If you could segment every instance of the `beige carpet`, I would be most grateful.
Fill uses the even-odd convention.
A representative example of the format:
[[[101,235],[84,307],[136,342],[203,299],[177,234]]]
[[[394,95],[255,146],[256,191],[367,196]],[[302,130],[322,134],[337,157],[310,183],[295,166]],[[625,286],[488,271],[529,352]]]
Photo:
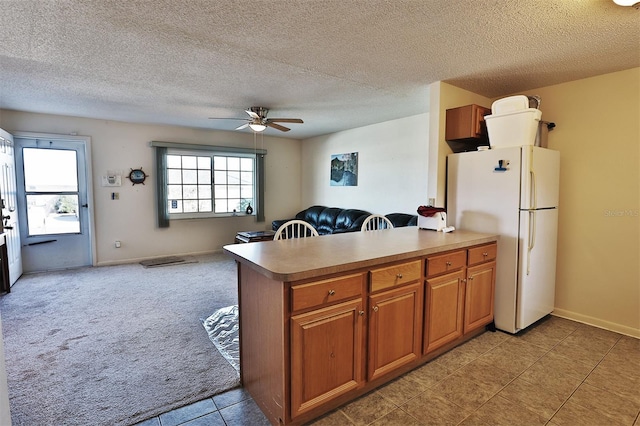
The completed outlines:
[[[220,354],[209,339],[202,322],[219,308],[237,304],[237,280],[234,262],[222,254],[195,257],[199,262],[147,269],[138,264],[90,268],[22,276],[10,292],[0,297],[12,420],[14,425],[129,425],[170,410],[208,397],[240,385],[238,373]]]

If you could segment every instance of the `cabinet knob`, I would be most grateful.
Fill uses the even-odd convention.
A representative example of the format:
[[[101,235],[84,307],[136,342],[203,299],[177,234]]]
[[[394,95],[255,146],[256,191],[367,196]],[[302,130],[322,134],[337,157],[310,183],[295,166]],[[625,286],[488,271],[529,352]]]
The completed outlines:
[[[469,281],[470,279],[470,281],[474,279],[474,277],[473,276],[469,276],[468,279]]]
[[[486,252],[484,252],[482,253],[483,257],[487,257],[488,255],[488,253]]]
[[[450,266],[453,264],[449,261],[446,261],[446,266]]]
[[[402,277],[403,277],[401,273],[399,273],[396,275],[398,279],[402,279]]]
[[[335,295],[335,290],[332,289],[328,291],[328,295],[331,296]]]
[[[379,306],[374,306],[373,309],[374,312],[377,312],[379,308],[377,307]]]
[[[362,316],[364,316],[365,313],[362,309],[360,312],[359,310],[359,315]]]

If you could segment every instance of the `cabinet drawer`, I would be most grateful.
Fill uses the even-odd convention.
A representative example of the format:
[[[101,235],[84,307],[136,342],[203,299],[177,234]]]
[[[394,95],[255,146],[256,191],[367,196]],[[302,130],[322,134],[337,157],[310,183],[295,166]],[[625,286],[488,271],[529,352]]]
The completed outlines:
[[[411,262],[370,271],[371,277],[371,292],[395,287],[417,280],[421,279],[421,260]]]
[[[461,250],[459,251],[451,252],[439,255],[431,256],[427,258],[427,276],[429,277],[452,271],[457,270],[466,266],[467,254],[466,250]]]
[[[491,261],[496,259],[497,249],[497,244],[489,244],[483,246],[472,248],[468,250],[468,265],[471,266],[482,263],[487,261]]]
[[[348,299],[362,296],[364,278],[365,274],[356,274],[347,276],[304,284],[291,287],[292,303],[292,310],[297,311],[318,306]]]

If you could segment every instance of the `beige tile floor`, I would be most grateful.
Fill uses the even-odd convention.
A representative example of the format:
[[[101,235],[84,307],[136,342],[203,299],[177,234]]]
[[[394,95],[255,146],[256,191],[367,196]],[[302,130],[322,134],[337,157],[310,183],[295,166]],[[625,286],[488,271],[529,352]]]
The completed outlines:
[[[380,388],[316,420],[312,426],[356,425],[387,426],[440,425],[541,425],[558,426],[562,425],[599,426],[617,425],[640,426],[640,340],[575,322],[551,316],[516,336],[500,332],[487,332]],[[269,425],[267,420],[244,390],[238,389],[216,397],[203,410],[204,401],[162,415],[144,422],[144,426],[203,425]]]
[[[550,425],[595,425],[640,425],[640,340],[575,322],[551,316],[534,327],[516,336],[500,332],[487,332],[421,367],[317,420],[313,426],[338,425]]]

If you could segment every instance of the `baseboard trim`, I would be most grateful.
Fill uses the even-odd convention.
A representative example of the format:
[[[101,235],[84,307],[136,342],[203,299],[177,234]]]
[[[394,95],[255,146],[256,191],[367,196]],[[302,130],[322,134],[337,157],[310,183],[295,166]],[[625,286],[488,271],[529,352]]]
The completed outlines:
[[[159,255],[155,256],[125,259],[105,261],[98,262],[95,266],[110,266],[126,264],[137,263],[147,260],[151,260],[164,257],[171,256],[194,256],[214,254],[223,253],[223,249],[215,249],[217,250],[195,252],[183,253],[172,253]]]
[[[640,329],[634,328],[593,317],[562,309],[555,308],[551,315],[563,318],[611,331],[615,332],[636,338],[640,338]]]

